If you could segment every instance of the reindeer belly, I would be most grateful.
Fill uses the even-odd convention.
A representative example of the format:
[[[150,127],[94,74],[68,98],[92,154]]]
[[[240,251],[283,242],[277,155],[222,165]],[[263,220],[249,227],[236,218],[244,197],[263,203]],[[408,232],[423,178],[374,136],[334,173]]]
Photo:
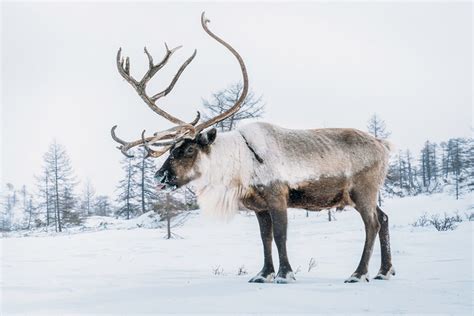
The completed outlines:
[[[344,177],[327,177],[312,181],[306,181],[292,186],[289,191],[288,203],[288,207],[319,211],[319,210],[337,207],[342,207],[353,204],[349,196],[349,192],[350,180]]]

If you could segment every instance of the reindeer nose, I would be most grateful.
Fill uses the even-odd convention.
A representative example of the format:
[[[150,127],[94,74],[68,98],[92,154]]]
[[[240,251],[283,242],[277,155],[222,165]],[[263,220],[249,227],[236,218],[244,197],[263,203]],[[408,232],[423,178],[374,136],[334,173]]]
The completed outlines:
[[[156,172],[155,177],[160,183],[166,183],[168,179],[168,171],[166,170],[161,170],[160,168],[160,170]]]

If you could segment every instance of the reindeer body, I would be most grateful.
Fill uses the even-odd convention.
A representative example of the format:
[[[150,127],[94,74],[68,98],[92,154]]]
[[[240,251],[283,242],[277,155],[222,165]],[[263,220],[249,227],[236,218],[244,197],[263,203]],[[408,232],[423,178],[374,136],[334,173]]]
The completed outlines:
[[[210,151],[200,157],[193,172],[197,172],[201,175],[194,183],[198,190],[199,203],[204,212],[230,218],[242,206],[257,211],[267,208],[258,201],[263,188],[284,188],[288,207],[302,208],[310,210],[318,210],[355,204],[350,197],[351,190],[361,181],[368,180],[377,192],[385,176],[389,150],[387,143],[355,129],[332,129],[290,130],[266,123],[252,123],[230,132],[219,134]]]

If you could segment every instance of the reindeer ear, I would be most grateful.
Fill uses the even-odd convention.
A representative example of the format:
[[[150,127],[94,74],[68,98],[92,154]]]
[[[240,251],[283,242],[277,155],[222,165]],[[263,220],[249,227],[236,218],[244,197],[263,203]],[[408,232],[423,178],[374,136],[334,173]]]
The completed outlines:
[[[207,133],[208,143],[209,145],[213,143],[215,141],[217,134],[217,130],[214,128],[210,129]]]
[[[197,140],[198,144],[202,145],[203,146],[211,145],[215,140],[217,135],[217,130],[214,128],[213,128],[208,131],[204,133],[199,134]]]

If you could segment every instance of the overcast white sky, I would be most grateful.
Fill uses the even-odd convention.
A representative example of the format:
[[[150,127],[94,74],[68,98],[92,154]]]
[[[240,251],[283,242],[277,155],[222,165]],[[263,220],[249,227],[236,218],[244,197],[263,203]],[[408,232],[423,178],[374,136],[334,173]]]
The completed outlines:
[[[149,86],[151,92],[164,87],[182,62],[197,48],[198,55],[182,76],[172,93],[160,102],[163,108],[183,119],[192,119],[203,98],[241,78],[237,63],[231,55],[203,32],[200,26],[200,13],[204,10],[212,21],[210,27],[228,41],[241,53],[248,66],[251,87],[258,94],[263,94],[266,104],[265,121],[291,128],[352,127],[365,130],[368,118],[376,111],[392,131],[391,140],[398,148],[418,150],[425,140],[441,141],[454,136],[469,137],[472,124],[472,8],[470,3],[324,3],[139,3],[96,3],[74,4],[42,3],[8,3],[2,2],[2,115],[1,119],[2,183],[34,185],[33,175],[40,173],[43,155],[54,138],[66,146],[79,180],[90,178],[99,194],[111,194],[122,174],[119,164],[121,156],[109,134],[110,127],[118,123],[118,134],[127,139],[139,138],[144,127],[149,131],[169,128],[169,123],[149,110],[132,89],[119,75],[115,66],[116,51],[120,45],[131,58],[131,72],[140,78],[147,66],[143,48],[145,44],[158,61],[164,54],[164,40],[171,46],[185,45]]]

